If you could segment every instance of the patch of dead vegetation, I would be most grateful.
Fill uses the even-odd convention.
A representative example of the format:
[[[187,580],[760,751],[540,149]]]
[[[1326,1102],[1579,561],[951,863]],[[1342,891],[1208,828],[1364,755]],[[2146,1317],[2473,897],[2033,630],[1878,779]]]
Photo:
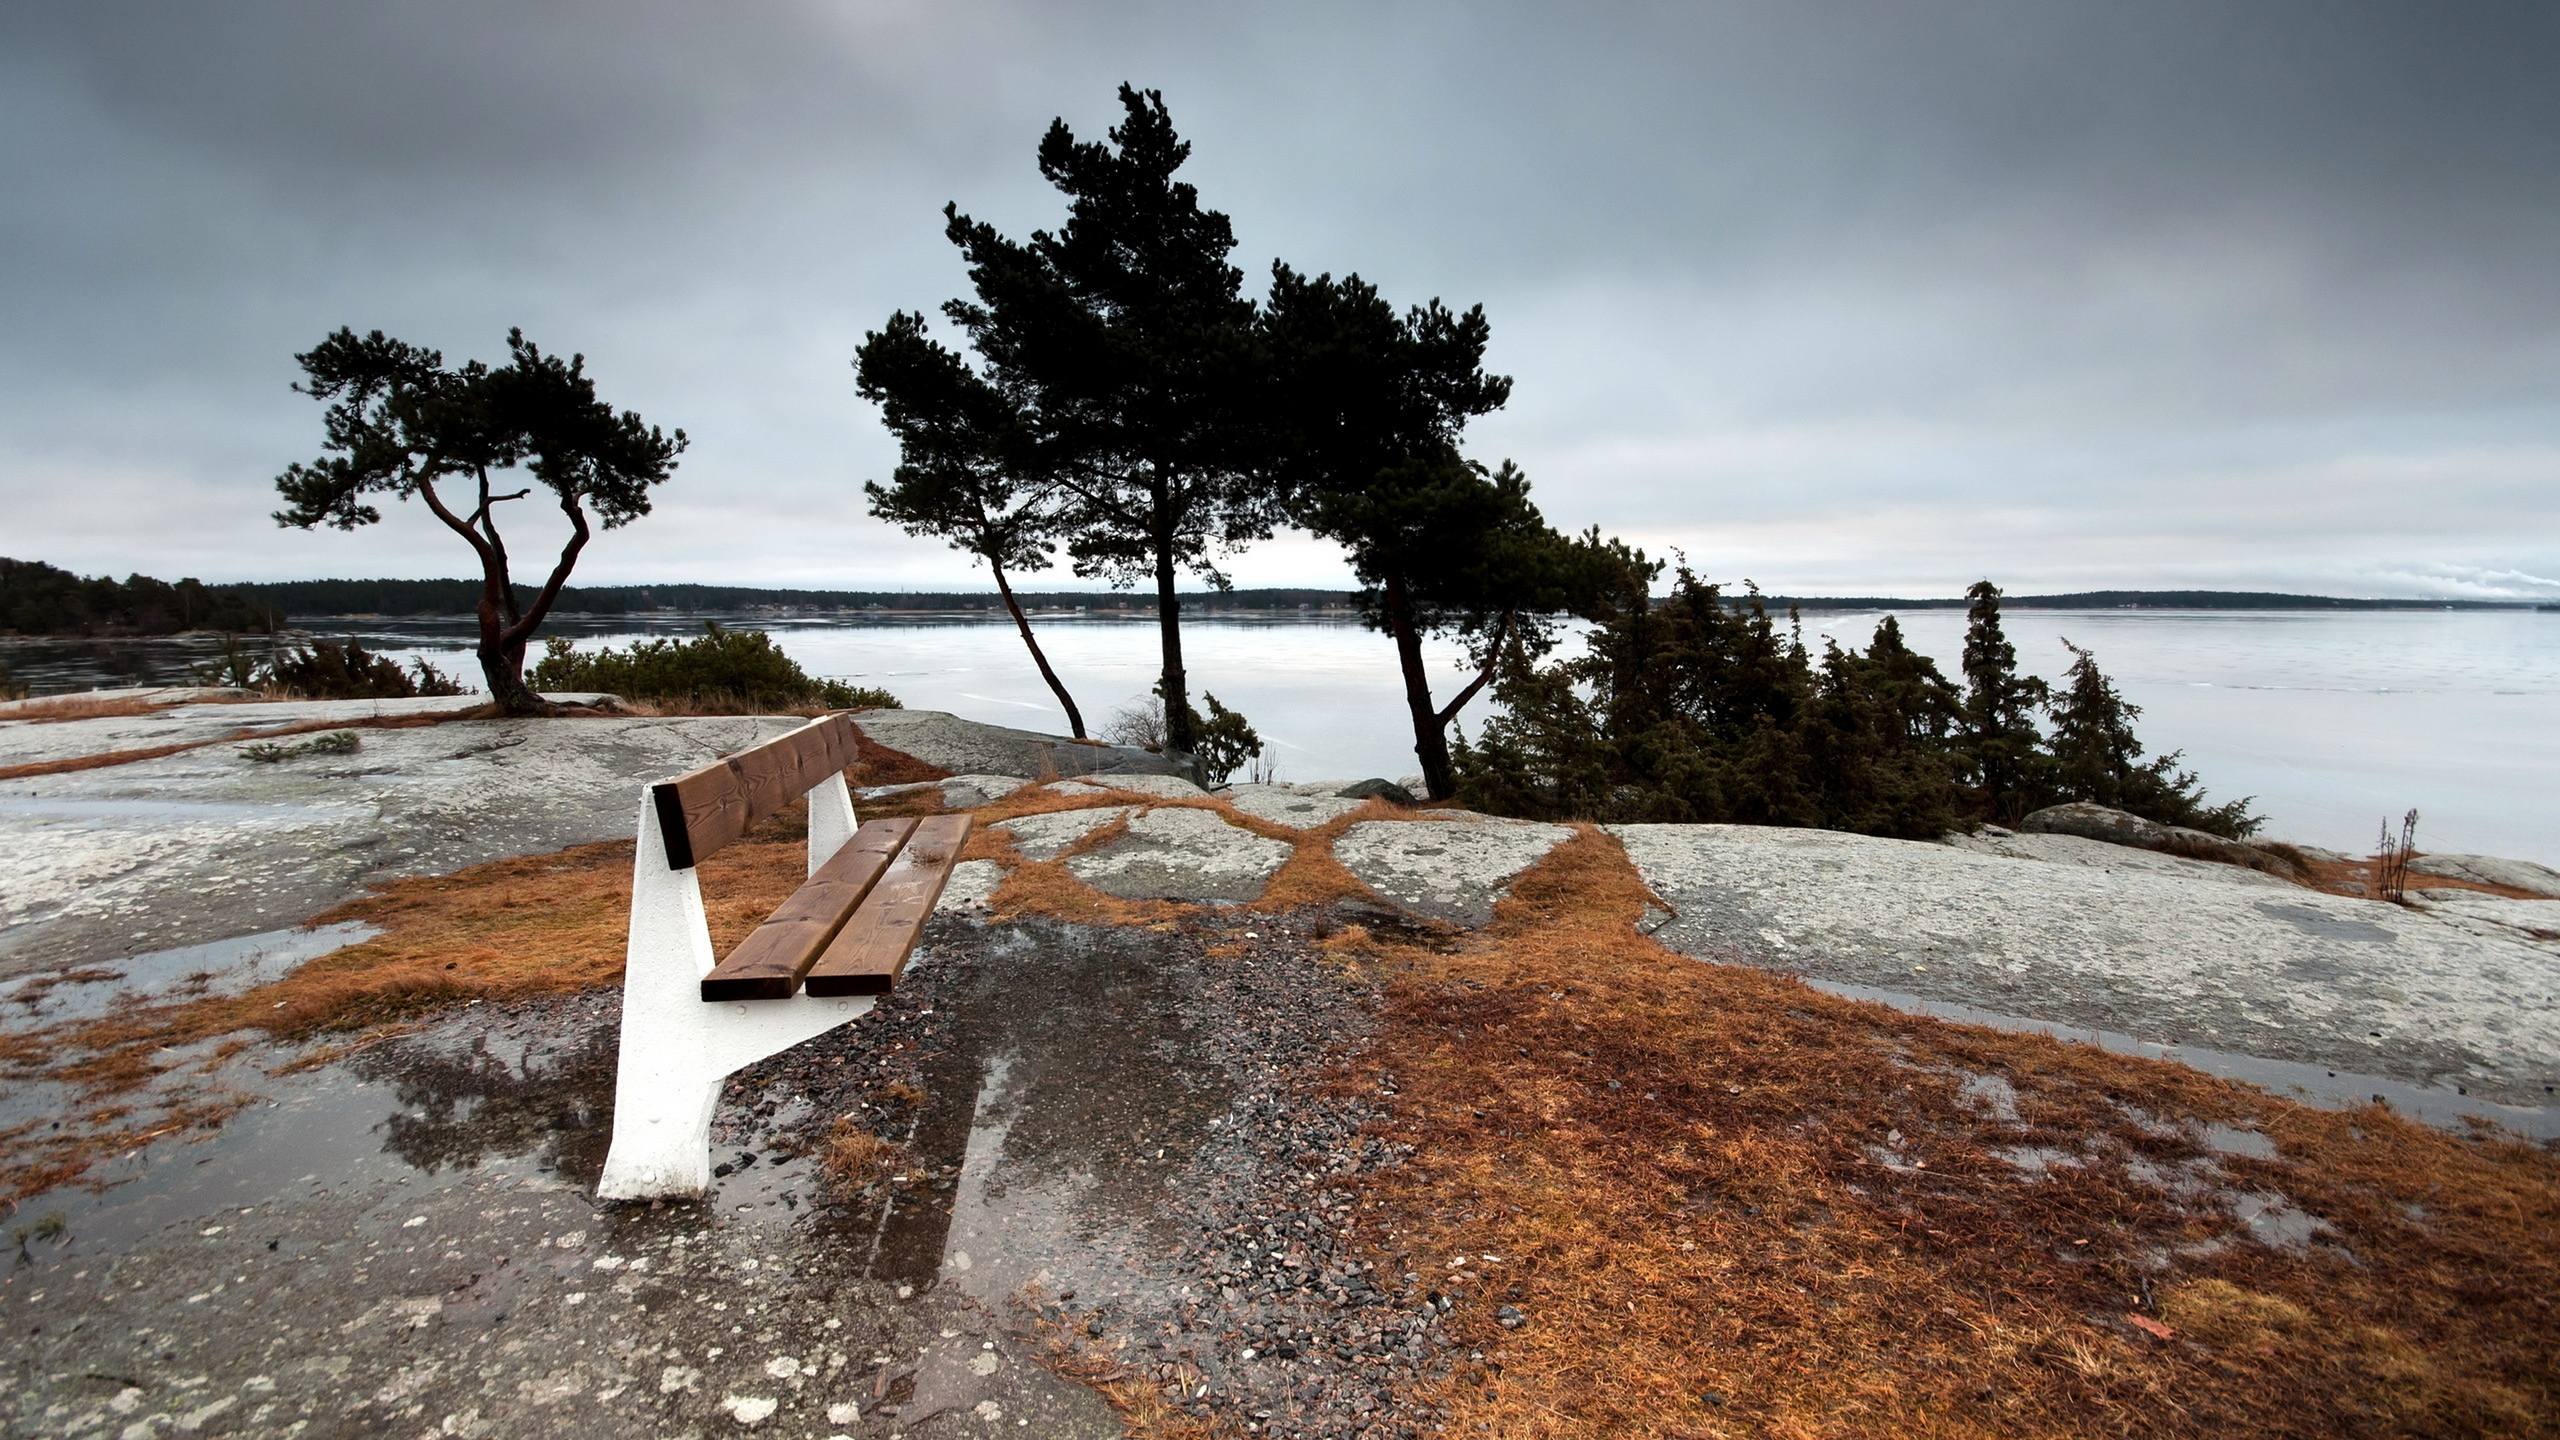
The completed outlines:
[[[1166,1390],[1206,1386],[1199,1369],[1187,1361],[1129,1356],[1124,1349],[1106,1349],[1053,1320],[1042,1318],[1033,1323],[1042,1361],[1053,1373],[1097,1392],[1121,1418],[1125,1440],[1227,1440],[1244,1432],[1234,1425],[1205,1423],[1168,1398]],[[1027,1306],[1036,1310],[1042,1297],[1034,1290],[1023,1297]]]
[[[2377,868],[2383,863],[2379,857],[2330,861],[2305,858],[2304,883],[2317,890],[2353,898],[2384,899]],[[2408,891],[2455,890],[2520,900],[2552,901],[2552,897],[2544,896],[2516,887],[2412,871],[2407,876]]]
[[[848,771],[850,783],[859,787],[880,786],[942,780],[951,777],[953,772],[873,740],[861,727],[858,719],[855,723],[857,750],[855,763]]]
[[[200,703],[195,701],[154,700],[142,697],[99,697],[83,693],[31,699],[0,707],[0,721],[21,721],[45,723],[104,718],[123,718],[155,713],[179,703]]]
[[[838,1121],[820,1152],[819,1165],[828,1182],[842,1192],[858,1192],[883,1183],[911,1163],[912,1153],[904,1146],[878,1136],[848,1116]]]
[[[1648,894],[1614,840],[1587,827],[1514,882],[1491,927],[1443,948],[1340,931],[1341,949],[1371,955],[1390,979],[1388,1019],[1368,1062],[1393,1080],[1391,1137],[1417,1147],[1407,1165],[1367,1182],[1379,1264],[1433,1275],[1464,1298],[1449,1318],[1458,1339],[1488,1357],[1433,1388],[1449,1433],[1547,1437],[1970,1435],[2501,1435],[2550,1433],[2560,1406],[2554,1301],[2560,1290],[2560,1159],[2500,1136],[2455,1137],[2377,1108],[2341,1113],[2298,1105],[2173,1064],[1932,1019],[1827,996],[1782,975],[1682,958],[1637,930]],[[2317,1242],[2286,1250],[2254,1243],[2221,1199],[2180,1194],[2157,1177],[2202,1165],[2237,1189],[2276,1192],[2328,1228]],[[2212,1154],[2201,1143],[2208,1123],[2255,1128],[2277,1144],[2278,1160]],[[2016,1098],[2009,1114],[1968,1092],[1969,1077],[1997,1077]],[[2009,1159],[2036,1146],[2063,1158],[2032,1173]]]

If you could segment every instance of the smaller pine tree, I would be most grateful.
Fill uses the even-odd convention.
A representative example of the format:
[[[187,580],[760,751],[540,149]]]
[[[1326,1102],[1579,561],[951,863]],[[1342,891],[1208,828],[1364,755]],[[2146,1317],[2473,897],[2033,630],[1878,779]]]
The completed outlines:
[[[2018,675],[2014,648],[2006,639],[2000,617],[2001,591],[1986,578],[1969,587],[1968,627],[1962,665],[1967,683],[1964,705],[1964,742],[1968,781],[1979,793],[1984,811],[1995,820],[2011,823],[2046,802],[2050,794],[2049,769],[2035,715],[2049,700],[2049,688],[2040,677]]]
[[[2247,811],[2251,796],[2220,805],[2207,805],[2198,776],[2180,767],[2183,751],[2146,759],[2133,727],[2142,709],[2125,700],[2098,667],[2091,652],[2063,640],[2075,658],[2052,710],[2054,729],[2050,750],[2052,783],[2063,798],[2098,803],[2167,824],[2193,827],[2236,839],[2254,832],[2261,822]]]

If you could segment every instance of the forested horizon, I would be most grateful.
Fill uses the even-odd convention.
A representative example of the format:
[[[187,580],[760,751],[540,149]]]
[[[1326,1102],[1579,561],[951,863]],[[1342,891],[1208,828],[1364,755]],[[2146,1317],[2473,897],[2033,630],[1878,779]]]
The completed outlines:
[[[269,614],[286,623],[364,615],[412,617],[469,615],[479,599],[479,582],[465,579],[333,578],[275,582],[166,582],[146,576],[84,577],[38,561],[0,560],[0,629],[19,634],[166,634],[188,629],[254,629]],[[569,586],[561,594],[554,613],[597,615],[747,610],[1003,613],[996,590],[817,589],[689,583]],[[2533,608],[2533,601],[2339,597],[2244,591],[2125,589],[2010,596],[2003,602],[2012,609],[2150,608],[2159,609],[2507,610]],[[1356,610],[1356,596],[1349,588],[1258,587],[1182,592],[1184,608],[1201,611]],[[1153,614],[1155,597],[1139,591],[1022,590],[1016,597],[1029,608]],[[1967,604],[1963,596],[1768,596],[1762,602],[1777,610],[1958,609]],[[212,604],[172,605],[179,594],[208,597]]]

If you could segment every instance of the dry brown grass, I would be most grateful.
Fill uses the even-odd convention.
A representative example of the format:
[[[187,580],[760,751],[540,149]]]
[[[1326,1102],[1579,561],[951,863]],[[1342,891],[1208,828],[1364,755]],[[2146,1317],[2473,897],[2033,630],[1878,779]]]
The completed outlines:
[[[879,1137],[848,1116],[836,1122],[820,1154],[819,1166],[829,1182],[841,1191],[855,1192],[880,1184],[910,1164],[913,1156],[906,1147]]]
[[[855,723],[857,738],[857,760],[848,772],[850,782],[858,786],[874,786],[909,783],[949,778],[952,772],[876,742],[862,730],[858,717]]]
[[[1131,1358],[1122,1352],[1099,1347],[1082,1336],[1046,1319],[1035,1322],[1034,1330],[1041,1343],[1043,1363],[1056,1374],[1097,1391],[1119,1416],[1126,1440],[1227,1440],[1244,1432],[1233,1424],[1206,1423],[1186,1412],[1165,1392],[1199,1386],[1202,1374],[1189,1362],[1150,1356]],[[1025,1296],[1026,1303],[1036,1308],[1040,1297],[1035,1292]]]
[[[2551,1344],[2560,1276],[2560,1159],[2519,1142],[2452,1137],[2380,1110],[2317,1111],[2172,1065],[1847,1002],[1751,967],[1703,964],[1662,949],[1635,929],[1646,892],[1613,840],[1587,829],[1514,884],[1492,927],[1443,950],[1371,939],[1362,946],[1392,977],[1387,1025],[1373,1052],[1397,1081],[1391,1133],[1418,1149],[1364,1196],[1381,1265],[1430,1273],[1465,1295],[1450,1324],[1493,1362],[1435,1387],[1451,1434],[1558,1437],[1966,1435],[2475,1435],[2551,1433],[2560,1384]],[[2281,1254],[2237,1239],[2228,1213],[2192,1208],[2135,1177],[2133,1163],[2173,1164],[2203,1153],[2178,1123],[2215,1121],[2258,1126],[2282,1147],[2282,1161],[2223,1160],[2240,1188],[2275,1188],[2335,1228],[2336,1244]],[[2096,1158],[2031,1180],[1990,1151],[2008,1144],[2089,1147]],[[1963,1075],[1999,1074],[2017,1089],[2020,1116],[2010,1123],[1965,1103]],[[1529,1315],[1518,1331],[1494,1323],[1503,1303]]]
[[[2304,883],[2315,889],[2352,898],[2384,899],[2376,890],[2373,858],[2332,861],[2308,860]],[[2511,899],[2549,901],[2553,898],[2514,887],[2412,871],[2406,882],[2407,889],[2420,892],[2431,890],[2459,890]]]
[[[78,720],[137,716],[156,712],[178,702],[149,700],[139,697],[100,698],[83,693],[31,699],[0,708],[0,721],[22,721],[45,723]]]

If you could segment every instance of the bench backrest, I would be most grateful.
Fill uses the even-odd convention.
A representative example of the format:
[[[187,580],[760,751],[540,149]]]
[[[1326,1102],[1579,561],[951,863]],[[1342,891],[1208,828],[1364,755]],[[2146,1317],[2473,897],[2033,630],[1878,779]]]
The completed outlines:
[[[671,869],[688,869],[740,837],[750,826],[787,807],[817,785],[852,765],[858,754],[858,734],[850,718],[839,713],[651,788]]]

